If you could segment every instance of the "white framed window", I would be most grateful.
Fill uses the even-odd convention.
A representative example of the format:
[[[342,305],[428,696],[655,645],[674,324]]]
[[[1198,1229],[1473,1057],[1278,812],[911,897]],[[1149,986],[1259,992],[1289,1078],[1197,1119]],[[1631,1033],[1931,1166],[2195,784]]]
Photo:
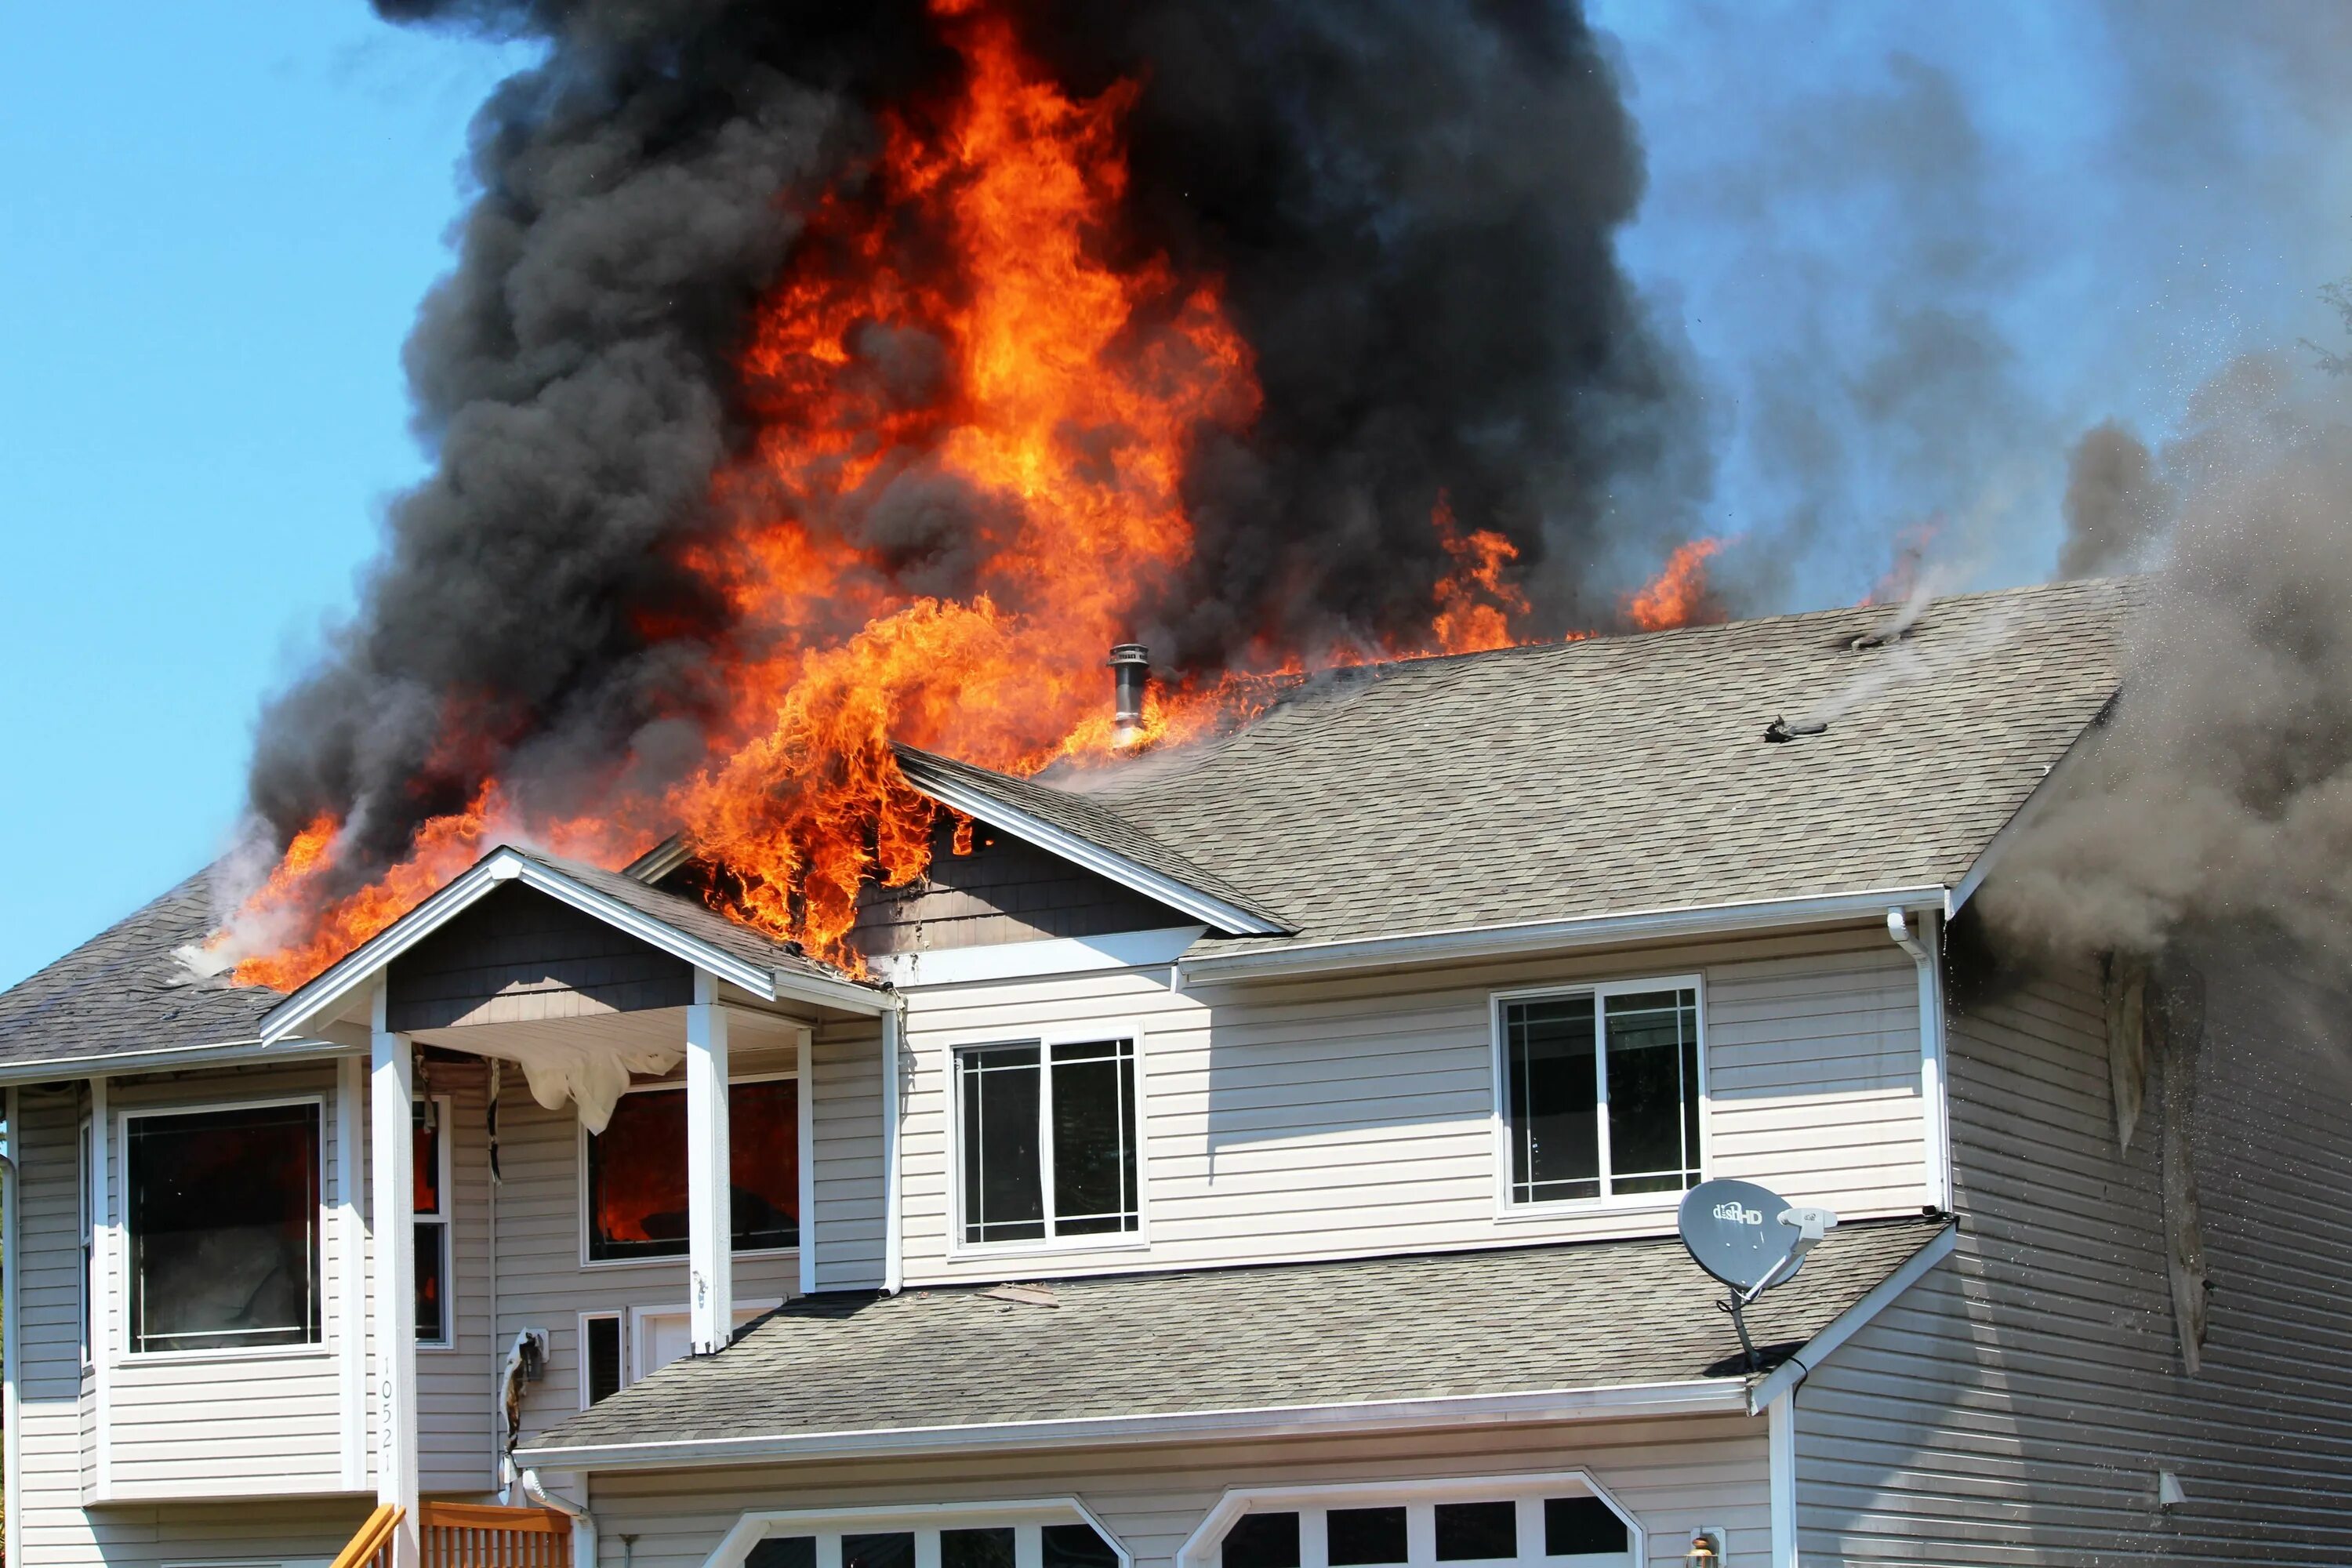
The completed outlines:
[[[956,1248],[994,1251],[1011,1246],[1141,1245],[1144,1215],[1139,1121],[1139,1030],[1092,1030],[1081,1034],[966,1046],[951,1052],[956,1184]]]
[[[1565,1204],[1648,1205],[1670,1204],[1705,1179],[1707,1104],[1702,982],[1694,975],[1495,994],[1492,998],[1499,1205],[1506,1215],[1547,1212]]]
[[[79,1123],[78,1142],[78,1194],[80,1260],[80,1367],[88,1370],[93,1363],[94,1329],[93,1313],[99,1298],[96,1242],[102,1200],[93,1183],[93,1122],[86,1116]]]
[[[455,1346],[455,1251],[451,1213],[454,1202],[450,1098],[426,1095],[413,1101],[413,1158],[415,1339],[421,1348],[446,1349]]]
[[[584,1268],[683,1260],[688,1254],[687,1121],[683,1082],[635,1084],[622,1095],[603,1134],[580,1131],[581,1261]],[[729,1091],[732,1251],[736,1257],[789,1252],[799,1247],[801,1217],[799,1079],[793,1071],[731,1076]]]
[[[619,1312],[580,1313],[577,1343],[580,1348],[580,1408],[584,1410],[625,1387],[627,1364],[625,1350],[624,1315]]]
[[[221,1352],[322,1345],[320,1250],[323,1219],[322,1100],[310,1097],[124,1113],[119,1118],[128,1263],[128,1352],[133,1355]]]
[[[585,1311],[577,1315],[577,1339],[580,1359],[580,1408],[584,1409],[691,1352],[690,1309],[679,1305]],[[737,1331],[783,1304],[778,1299],[738,1302],[733,1310],[733,1327]]]
[[[1177,1568],[1433,1568],[1446,1563],[1518,1564],[1547,1568],[1631,1568],[1645,1561],[1644,1532],[1638,1520],[1584,1471],[1532,1475],[1334,1484],[1228,1490],[1178,1552]]]
[[[1122,1542],[1076,1498],[1026,1501],[879,1507],[821,1510],[753,1511],[742,1516],[706,1562],[706,1568],[1132,1568],[1133,1557]]]

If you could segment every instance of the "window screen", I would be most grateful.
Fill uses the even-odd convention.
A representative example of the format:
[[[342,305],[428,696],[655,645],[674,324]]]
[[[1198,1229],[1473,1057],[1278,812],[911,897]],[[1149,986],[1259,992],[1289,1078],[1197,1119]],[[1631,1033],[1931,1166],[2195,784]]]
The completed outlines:
[[[589,1256],[593,1260],[684,1256],[688,1252],[686,1104],[683,1089],[660,1088],[623,1094],[604,1133],[588,1140],[590,1222]],[[732,1246],[737,1251],[783,1248],[798,1245],[798,1086],[794,1079],[732,1083],[729,1095]]]
[[[1564,995],[1507,1002],[1502,1016],[1512,1202],[1530,1203],[1681,1191],[1700,1181],[1700,1066],[1696,991],[1685,988],[1638,993]]]
[[[1133,1041],[1103,1041],[992,1047],[959,1053],[964,1241],[970,1244],[1127,1232],[1139,1228]]]
[[[313,1104],[131,1118],[125,1148],[126,1216],[131,1253],[131,1349],[146,1352],[312,1343],[320,1341],[319,1270],[320,1138],[319,1109]]]

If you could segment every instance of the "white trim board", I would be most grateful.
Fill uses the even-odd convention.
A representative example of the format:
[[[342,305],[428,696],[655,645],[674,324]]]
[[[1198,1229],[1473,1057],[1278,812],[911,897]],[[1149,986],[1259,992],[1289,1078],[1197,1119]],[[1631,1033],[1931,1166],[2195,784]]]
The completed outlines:
[[[272,1046],[316,1020],[380,973],[390,963],[507,881],[515,881],[595,918],[764,1001],[797,1000],[869,1016],[878,1014],[886,1004],[882,993],[863,984],[765,969],[697,939],[503,846],[289,996],[262,1020],[261,1043]]]
[[[1122,969],[1148,969],[1170,966],[1206,933],[1206,926],[1190,925],[1077,938],[1064,938],[877,955],[868,960],[871,972],[903,991],[1028,979]]]
[[[1801,1384],[1808,1373],[1957,1248],[1957,1225],[1947,1225],[1895,1270],[1804,1344],[1748,1393],[1744,1407],[1749,1415],[1765,1413],[1772,1402]]]
[[[1034,1449],[1151,1444],[1202,1438],[1231,1439],[1427,1430],[1503,1422],[1552,1422],[1695,1414],[1748,1414],[1745,1379],[1727,1377],[1512,1394],[1048,1420],[522,1448],[517,1462],[534,1468],[583,1471],[701,1467],[842,1457],[919,1456],[963,1449]]]

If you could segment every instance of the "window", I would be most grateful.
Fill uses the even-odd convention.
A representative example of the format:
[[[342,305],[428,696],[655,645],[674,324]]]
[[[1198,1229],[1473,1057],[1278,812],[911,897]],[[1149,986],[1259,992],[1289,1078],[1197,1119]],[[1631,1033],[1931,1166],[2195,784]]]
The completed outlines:
[[[582,1316],[583,1409],[617,1393],[624,1384],[622,1319],[618,1313]]]
[[[302,1103],[125,1118],[125,1186],[131,1267],[130,1348],[137,1352],[320,1343],[320,1124],[317,1103]]]
[[[80,1123],[78,1148],[78,1181],[80,1257],[80,1336],[81,1365],[86,1368],[92,1364],[93,1337],[93,1305],[97,1300],[96,1244],[101,1202],[93,1182],[92,1123],[86,1120]]]
[[[413,1106],[413,1168],[415,1314],[415,1338],[422,1346],[447,1346],[454,1342],[453,1312],[448,1296],[455,1265],[447,1208],[450,1171],[449,1142],[444,1133],[451,1108],[446,1097],[417,1100]]]
[[[1498,999],[1509,1201],[1513,1205],[1681,1192],[1701,1181],[1703,1062],[1696,985],[1613,986],[1567,994]]]
[[[1303,1563],[1328,1564],[1330,1568],[1432,1568],[1444,1563],[1555,1564],[1561,1568],[1629,1568],[1642,1561],[1639,1526],[1581,1472],[1545,1476],[1496,1478],[1482,1480],[1426,1479],[1372,1484],[1347,1483],[1226,1495],[1177,1554],[1178,1568],[1300,1568]]]
[[[994,1046],[963,1050],[956,1056],[961,1151],[961,1236],[967,1245],[1033,1241],[1135,1232],[1141,1228],[1136,1147],[1135,1047],[1131,1038],[1076,1042]]]
[[[687,1119],[683,1087],[661,1086],[631,1091],[621,1097],[604,1132],[587,1137],[588,1256],[592,1262],[685,1257],[688,1252]],[[787,1248],[798,1245],[798,1084],[788,1078],[733,1082],[729,1090],[732,1247],[738,1252]]]
[[[1074,1500],[924,1507],[918,1517],[894,1516],[880,1509],[748,1514],[730,1532],[709,1562],[723,1568],[908,1568],[936,1563],[938,1568],[1130,1568],[1132,1558]]]

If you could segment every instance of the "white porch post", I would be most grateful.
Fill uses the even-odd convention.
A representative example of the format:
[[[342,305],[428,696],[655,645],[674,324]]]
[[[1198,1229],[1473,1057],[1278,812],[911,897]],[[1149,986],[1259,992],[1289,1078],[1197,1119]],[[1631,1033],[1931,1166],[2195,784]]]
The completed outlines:
[[[415,1568],[418,1562],[419,1471],[415,1318],[413,1141],[414,1061],[410,1040],[386,1027],[386,989],[380,981],[374,997],[371,1087],[373,1188],[372,1195],[374,1243],[374,1390],[378,1424],[377,1473],[379,1502],[400,1505],[406,1516],[394,1539],[394,1568]]]
[[[716,976],[698,969],[695,973],[695,1001],[687,1013],[687,1102],[688,1122],[690,1334],[694,1354],[712,1353],[727,1345],[732,1328],[731,1256],[731,1182],[728,1092],[729,1078],[728,1016],[718,1004]]]

